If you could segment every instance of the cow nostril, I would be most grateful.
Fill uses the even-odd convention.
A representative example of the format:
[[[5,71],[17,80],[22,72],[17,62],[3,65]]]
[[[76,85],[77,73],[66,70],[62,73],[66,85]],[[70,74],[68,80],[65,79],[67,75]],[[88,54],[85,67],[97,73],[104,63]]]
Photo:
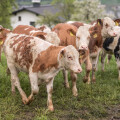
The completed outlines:
[[[81,72],[83,70],[79,69],[78,68],[78,72]]]

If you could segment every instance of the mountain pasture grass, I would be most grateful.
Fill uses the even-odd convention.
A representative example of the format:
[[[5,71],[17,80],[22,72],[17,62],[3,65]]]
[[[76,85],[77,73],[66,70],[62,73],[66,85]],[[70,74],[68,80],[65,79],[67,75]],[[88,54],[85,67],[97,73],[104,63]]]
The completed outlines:
[[[25,105],[22,103],[20,95],[17,89],[16,90],[16,94],[12,96],[11,89],[11,85],[10,78],[11,77],[6,74],[7,65],[6,60],[4,54],[2,54],[2,60],[0,64],[0,116],[0,120],[101,120],[120,119],[120,82],[118,79],[118,72],[114,56],[113,55],[112,59],[109,64],[105,64],[105,70],[103,73],[101,70],[101,66],[100,61],[99,59],[98,69],[96,73],[96,83],[88,84],[84,84],[82,80],[85,74],[85,69],[84,71],[85,66],[83,64],[83,71],[82,73],[78,75],[77,85],[78,91],[78,96],[76,97],[75,98],[72,94],[72,84],[70,79],[70,75],[69,75],[68,79],[69,77],[70,88],[68,89],[65,88],[63,82],[63,77],[62,72],[58,72],[60,73],[55,77],[54,84],[54,88],[52,97],[55,110],[52,112],[48,111],[47,106],[47,95],[45,83],[40,86],[39,94],[35,96],[34,100],[31,104],[27,105]],[[29,96],[31,91],[30,83],[28,77],[29,76],[25,73],[21,72],[19,75],[21,85],[27,96]]]

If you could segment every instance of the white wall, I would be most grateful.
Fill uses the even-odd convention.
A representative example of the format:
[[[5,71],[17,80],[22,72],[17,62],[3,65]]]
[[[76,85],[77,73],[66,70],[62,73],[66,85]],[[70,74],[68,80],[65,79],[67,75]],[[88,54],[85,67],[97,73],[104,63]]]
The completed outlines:
[[[11,24],[13,28],[14,28],[19,25],[30,25],[30,22],[36,22],[38,18],[38,16],[35,16],[37,15],[28,11],[24,10],[24,11],[19,12],[15,15],[11,15]],[[18,21],[18,17],[21,16],[21,21]]]

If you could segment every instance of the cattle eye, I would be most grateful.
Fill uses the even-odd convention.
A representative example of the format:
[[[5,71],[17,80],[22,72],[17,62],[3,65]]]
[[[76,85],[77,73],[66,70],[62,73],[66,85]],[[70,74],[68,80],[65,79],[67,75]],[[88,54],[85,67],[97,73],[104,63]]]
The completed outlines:
[[[79,38],[80,40],[80,37],[76,36],[78,40]]]
[[[69,61],[70,60],[72,60],[74,59],[70,56],[68,56]]]
[[[105,27],[106,26],[107,29],[109,25],[106,23]]]

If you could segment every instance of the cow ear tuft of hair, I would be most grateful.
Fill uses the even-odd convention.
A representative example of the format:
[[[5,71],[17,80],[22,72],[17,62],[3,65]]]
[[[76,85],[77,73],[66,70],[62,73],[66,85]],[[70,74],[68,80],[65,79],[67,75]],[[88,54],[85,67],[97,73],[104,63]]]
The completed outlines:
[[[101,19],[97,19],[97,24],[103,26],[103,21]]]
[[[119,24],[116,20],[115,25],[118,26],[119,26]]]
[[[62,58],[65,54],[66,51],[64,49],[62,50],[61,50],[60,54],[60,58]]]
[[[76,36],[76,32],[72,29],[68,29],[68,34],[69,32],[70,36]]]

